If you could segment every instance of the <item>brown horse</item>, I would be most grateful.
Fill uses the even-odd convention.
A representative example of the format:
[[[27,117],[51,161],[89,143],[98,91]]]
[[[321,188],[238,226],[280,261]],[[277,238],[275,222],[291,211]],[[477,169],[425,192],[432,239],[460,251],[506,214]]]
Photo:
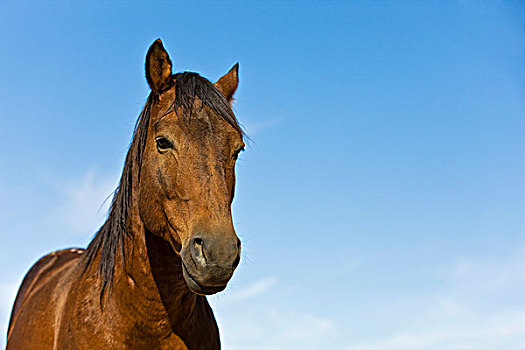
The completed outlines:
[[[161,42],[157,40],[151,45],[146,58],[146,76],[151,92],[137,122],[118,188],[115,193],[107,219],[86,249],[65,249],[43,256],[28,272],[18,292],[12,312],[7,335],[7,349],[220,349],[218,326],[205,296],[219,292],[225,288],[240,260],[240,242],[234,230],[231,214],[231,204],[234,194],[235,179],[234,168],[237,155],[244,149],[243,134],[229,104],[238,85],[238,64],[214,84],[194,73],[188,72],[173,74],[171,61]]]

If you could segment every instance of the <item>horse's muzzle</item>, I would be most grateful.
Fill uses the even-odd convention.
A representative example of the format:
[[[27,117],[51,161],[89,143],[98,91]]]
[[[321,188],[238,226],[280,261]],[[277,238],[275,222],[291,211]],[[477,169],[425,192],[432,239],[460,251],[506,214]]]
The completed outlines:
[[[194,234],[183,247],[181,252],[183,275],[188,286],[194,293],[205,295],[210,295],[224,290],[240,260],[240,251],[241,247],[240,240],[234,235],[227,237],[216,236],[200,234]]]

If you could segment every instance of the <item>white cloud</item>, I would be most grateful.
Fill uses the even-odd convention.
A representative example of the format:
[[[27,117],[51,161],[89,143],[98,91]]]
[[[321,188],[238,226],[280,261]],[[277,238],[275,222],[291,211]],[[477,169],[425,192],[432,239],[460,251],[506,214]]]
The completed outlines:
[[[465,324],[458,324],[457,320],[452,319],[449,326],[443,326],[432,329],[423,329],[409,333],[396,334],[385,338],[357,344],[347,347],[347,350],[403,350],[436,349],[442,350],[449,349],[470,349],[474,350],[509,349],[524,349],[523,342],[525,335],[525,310],[515,312],[492,314],[489,319],[481,319]]]
[[[61,204],[56,210],[56,214],[52,220],[58,219],[71,233],[84,235],[87,233],[90,235],[98,229],[105,219],[111,200],[113,192],[117,186],[116,181],[117,177],[109,179],[97,176],[94,170],[88,170],[81,178],[61,184],[53,184],[53,186],[62,197]]]
[[[326,342],[325,338],[337,331],[333,321],[313,314],[292,312],[288,310],[277,310],[273,309],[262,312],[254,312],[238,314],[235,324],[231,322],[221,325],[222,340],[224,348],[229,349],[273,350],[276,349],[327,349],[322,345]]]
[[[236,302],[252,298],[268,291],[277,283],[278,279],[276,276],[270,276],[268,277],[262,278],[239,290],[235,292],[227,294],[224,294],[222,302],[225,303],[229,303]]]
[[[211,299],[216,314],[218,318],[221,335],[221,340],[225,349],[249,349],[253,350],[286,349],[321,349],[325,336],[335,334],[335,326],[332,320],[309,312],[298,312],[279,303],[272,303],[271,300],[278,300],[282,289],[280,277],[275,276],[269,276],[256,280],[232,293],[221,294],[218,298]]]
[[[398,320],[399,325],[390,325],[390,329],[379,336],[365,340],[351,342],[347,350],[450,350],[455,349],[484,350],[525,349],[525,305],[522,301],[522,291],[525,287],[525,249],[519,248],[510,254],[503,256],[490,258],[462,258],[448,268],[440,270],[445,286],[406,300],[399,301],[397,307],[383,310],[385,313],[394,312],[393,319]]]
[[[244,129],[245,129],[248,136],[253,136],[261,133],[274,127],[280,123],[280,120],[276,119],[271,119],[267,120],[248,122],[241,122],[242,125]]]
[[[514,252],[506,256],[495,259],[482,258],[468,259],[464,258],[457,262],[455,266],[451,269],[450,277],[459,287],[468,287],[475,285],[477,290],[490,291],[512,288],[518,285],[525,285],[525,248],[519,248]]]

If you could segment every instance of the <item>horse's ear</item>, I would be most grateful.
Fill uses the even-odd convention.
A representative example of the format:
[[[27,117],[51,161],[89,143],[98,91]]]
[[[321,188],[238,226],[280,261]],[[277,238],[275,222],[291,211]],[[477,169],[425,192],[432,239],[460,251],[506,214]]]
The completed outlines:
[[[161,91],[168,84],[172,69],[172,63],[167,52],[166,52],[160,39],[157,39],[150,47],[147,53],[145,68],[147,81],[152,91],[157,92]]]
[[[230,70],[228,73],[223,76],[214,84],[225,96],[230,103],[233,98],[233,96],[238,86],[239,78],[238,73],[239,65],[237,62]]]

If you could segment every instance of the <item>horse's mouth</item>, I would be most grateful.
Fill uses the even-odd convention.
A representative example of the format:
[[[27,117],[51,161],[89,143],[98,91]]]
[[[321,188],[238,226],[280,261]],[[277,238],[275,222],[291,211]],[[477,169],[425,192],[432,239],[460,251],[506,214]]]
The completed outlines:
[[[222,291],[225,289],[227,284],[216,286],[208,286],[202,285],[198,282],[195,279],[188,271],[184,263],[182,263],[183,273],[184,278],[188,286],[191,291],[197,294],[204,295],[211,295]]]

